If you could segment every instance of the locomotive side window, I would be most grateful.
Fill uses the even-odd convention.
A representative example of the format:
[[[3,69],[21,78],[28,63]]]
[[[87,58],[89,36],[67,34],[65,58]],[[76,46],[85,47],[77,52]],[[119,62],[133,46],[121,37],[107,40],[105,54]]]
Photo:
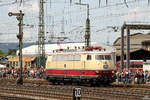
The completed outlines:
[[[104,55],[96,55],[95,58],[97,60],[104,60]]]
[[[87,60],[91,60],[92,59],[91,55],[87,55]]]
[[[80,57],[81,59],[80,55],[62,55],[64,56],[57,55],[59,56],[54,56],[52,57],[52,61],[80,61]]]
[[[74,55],[73,57],[75,58],[72,60],[76,61],[80,61],[81,57],[80,55]]]

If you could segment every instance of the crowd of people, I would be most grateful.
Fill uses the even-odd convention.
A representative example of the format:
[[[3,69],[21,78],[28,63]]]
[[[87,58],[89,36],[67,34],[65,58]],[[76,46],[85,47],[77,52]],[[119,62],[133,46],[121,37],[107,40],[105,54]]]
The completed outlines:
[[[122,72],[120,71],[121,72],[116,72],[116,82],[130,83],[139,84],[146,84],[144,83],[150,82],[150,72],[146,71],[137,71],[135,72],[134,70],[134,72],[123,70]],[[35,78],[40,79],[45,78],[45,73],[44,68],[23,68],[22,72],[22,76],[25,78]],[[2,78],[6,77],[9,78],[16,78],[16,79],[20,76],[20,72],[21,72],[19,68],[1,68],[0,71],[0,77]]]
[[[127,83],[140,84],[144,84],[148,82],[150,82],[150,72],[146,71],[136,71],[130,72],[132,71],[124,71],[120,72],[116,72],[116,81],[119,82]]]
[[[44,73],[45,75],[44,68],[30,68],[26,69],[28,68],[23,68],[22,72],[22,76],[25,78],[44,78]],[[0,77],[16,78],[18,78],[20,74],[20,72],[21,72],[19,68],[3,68],[1,69],[0,70]]]

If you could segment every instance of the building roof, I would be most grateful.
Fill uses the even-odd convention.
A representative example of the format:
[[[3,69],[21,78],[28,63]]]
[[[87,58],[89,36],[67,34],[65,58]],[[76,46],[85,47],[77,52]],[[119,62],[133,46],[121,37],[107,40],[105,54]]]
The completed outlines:
[[[121,54],[121,50],[117,50],[116,52],[116,56],[120,56]],[[138,50],[141,50],[139,49],[132,49],[131,48],[130,53],[134,52]],[[126,56],[126,50],[125,48],[124,53]]]
[[[138,50],[142,49],[142,43],[143,41],[147,41],[150,40],[150,33],[146,34],[139,33],[135,33],[135,34],[130,35],[130,53],[133,52],[137,51]],[[115,42],[113,44],[114,48],[115,46],[117,56],[120,56],[121,54],[121,38],[119,38],[121,37],[117,38]],[[126,44],[126,36],[124,36],[124,54],[126,54],[126,47],[127,49]]]
[[[150,33],[146,34],[139,33],[135,33],[135,34],[130,35],[130,44],[133,45],[142,45],[140,44],[144,41],[150,40]],[[115,42],[112,44],[115,46],[120,46],[121,44],[121,37],[117,38]],[[124,40],[125,46],[126,44],[126,37],[125,35]]]
[[[31,61],[35,60],[36,56],[23,56],[22,59],[24,61]],[[12,57],[8,58],[8,61],[19,61],[19,56],[14,56],[16,57]]]

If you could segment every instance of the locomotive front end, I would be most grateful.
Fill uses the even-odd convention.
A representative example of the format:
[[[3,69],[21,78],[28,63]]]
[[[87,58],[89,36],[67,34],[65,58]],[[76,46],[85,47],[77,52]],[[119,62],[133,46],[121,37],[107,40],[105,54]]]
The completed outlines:
[[[116,71],[115,62],[115,55],[113,53],[110,53],[106,54],[99,54],[95,55],[95,59],[97,63],[98,67],[99,68],[101,69],[96,71],[96,72],[98,76],[98,81],[108,83],[114,82],[115,80],[115,69]]]

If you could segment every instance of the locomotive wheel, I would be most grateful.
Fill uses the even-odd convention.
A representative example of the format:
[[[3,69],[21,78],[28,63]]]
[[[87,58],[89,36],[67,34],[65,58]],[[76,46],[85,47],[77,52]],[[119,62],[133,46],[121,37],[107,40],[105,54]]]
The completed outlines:
[[[60,82],[57,82],[58,85],[60,85]]]
[[[66,82],[63,82],[64,85],[66,85]]]
[[[95,87],[97,85],[96,81],[91,79],[90,82],[90,86],[94,87],[93,86]]]
[[[71,80],[70,82],[69,82],[71,86],[73,83]]]
[[[111,84],[107,81],[105,82],[103,82],[103,86],[109,86]]]
[[[55,83],[56,82],[52,81],[52,84],[55,85]]]
[[[81,82],[77,81],[77,85],[80,85],[80,83]]]

